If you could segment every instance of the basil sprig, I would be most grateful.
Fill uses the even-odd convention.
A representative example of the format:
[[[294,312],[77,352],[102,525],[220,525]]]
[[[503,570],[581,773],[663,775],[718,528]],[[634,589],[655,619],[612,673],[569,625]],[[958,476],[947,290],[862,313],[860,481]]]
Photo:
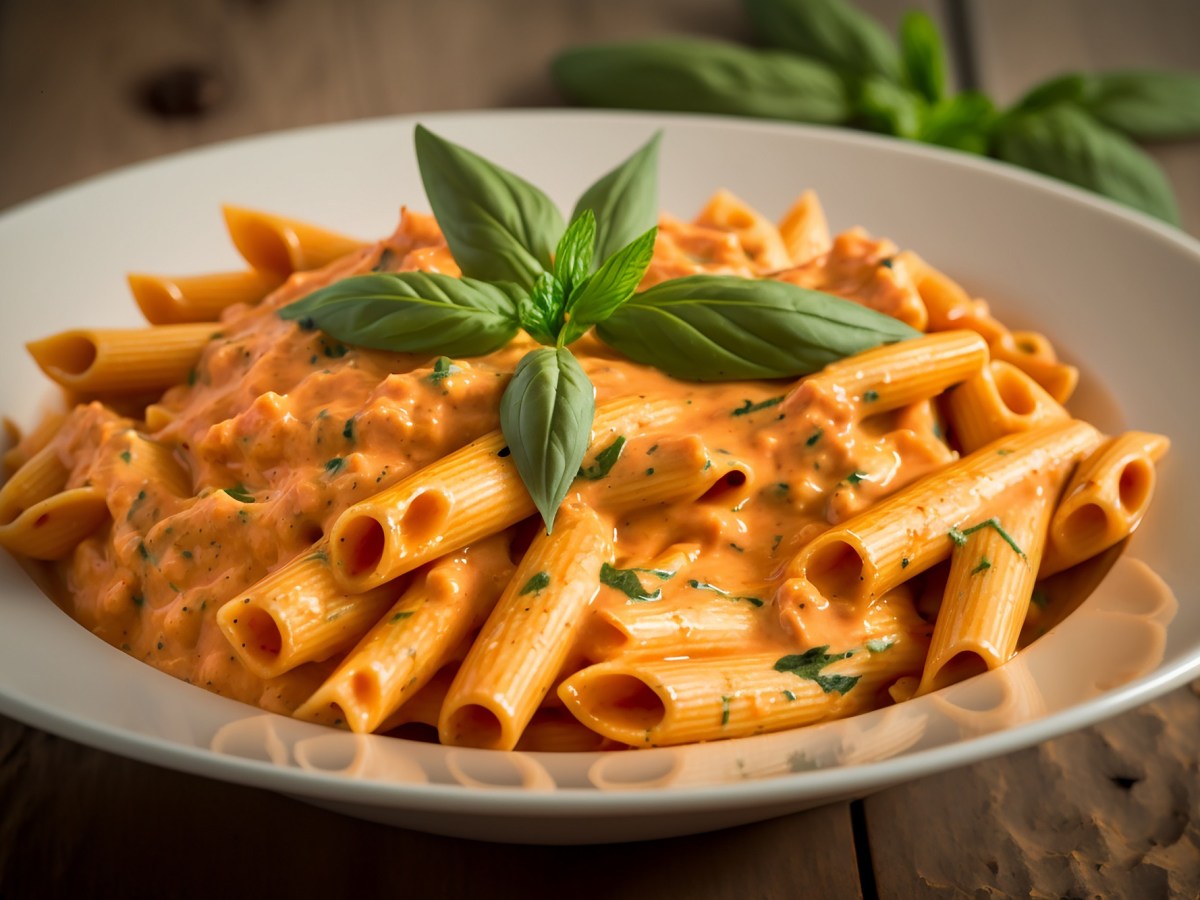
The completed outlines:
[[[500,402],[501,427],[514,463],[548,530],[575,477],[602,477],[621,451],[615,444],[597,456],[597,466],[581,469],[594,421],[596,391],[568,346],[594,327],[605,342],[631,358],[681,378],[697,380],[792,377],[807,374],[849,354],[918,334],[906,325],[849,301],[779,282],[723,276],[695,276],[664,282],[642,293],[634,294],[651,261],[655,242],[657,137],[589,188],[565,228],[543,193],[518,177],[418,126],[418,162],[439,222],[465,275],[461,278],[418,272],[380,273],[350,277],[320,289],[279,311],[281,316],[321,330],[348,344],[379,349],[465,357],[487,354],[501,348],[522,329],[542,345],[521,358]]]
[[[1058,178],[1173,223],[1179,221],[1168,183],[1155,161],[1132,143],[1200,136],[1200,75],[1184,72],[1131,71],[1060,76],[1038,85],[1009,110],[999,110],[986,95],[972,90],[954,93],[947,88],[946,51],[936,23],[922,11],[906,13],[896,42],[876,22],[845,0],[743,0],[760,50],[719,41],[671,37],[570,48],[552,62],[552,72],[561,89],[576,102],[597,106],[701,112],[844,125],[992,157]]]
[[[625,355],[681,379],[707,381],[795,377],[819,370],[831,362],[882,344],[914,337],[919,333],[900,321],[850,301],[782,282],[725,276],[696,275],[663,282],[635,296],[597,326],[597,336]]]
[[[333,283],[278,311],[281,317],[315,327],[348,344],[375,349],[456,356],[470,356],[491,353],[507,344],[519,331],[518,305],[521,294],[512,284],[487,282],[423,272],[361,274]]]
[[[589,443],[595,409],[594,388],[578,361],[568,349],[545,347],[527,353],[518,363],[512,380],[502,396],[500,408],[501,427],[510,448],[512,458],[549,531],[552,527],[556,512],[578,473]]]

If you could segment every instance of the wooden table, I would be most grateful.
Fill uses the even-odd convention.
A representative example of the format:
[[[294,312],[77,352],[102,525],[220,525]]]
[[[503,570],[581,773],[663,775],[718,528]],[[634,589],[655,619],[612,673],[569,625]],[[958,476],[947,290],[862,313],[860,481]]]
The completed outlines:
[[[700,837],[592,848],[510,847],[428,836],[354,821],[286,798],[135,763],[0,718],[0,898],[68,896],[359,896],[666,897],[1194,897],[1200,894],[1200,692],[1195,684],[1104,724],[1010,756],[907,784],[860,800]],[[558,49],[581,42],[679,31],[742,38],[748,30],[736,0],[478,0],[455,2],[285,0],[46,2],[0,2],[0,208],[89,175],[168,152],[246,134],[308,124],[434,109],[561,104],[547,76],[547,62]],[[904,8],[918,5],[936,16],[953,42],[958,79],[1007,102],[1036,80],[1061,70],[1147,66],[1200,68],[1200,6],[1190,0],[982,0],[955,4],[924,0],[866,0],[861,4],[893,28]],[[1154,149],[1175,185],[1188,230],[1200,234],[1200,141]],[[147,92],[156,77],[174,72],[165,89]]]

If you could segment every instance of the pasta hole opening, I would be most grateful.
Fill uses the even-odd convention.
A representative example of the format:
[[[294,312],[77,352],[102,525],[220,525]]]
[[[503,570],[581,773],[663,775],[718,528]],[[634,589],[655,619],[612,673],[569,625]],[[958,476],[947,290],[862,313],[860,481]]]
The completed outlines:
[[[315,544],[324,537],[324,528],[317,522],[303,522],[300,527],[300,532],[302,540],[310,544]]]
[[[255,607],[247,606],[241,610],[238,617],[242,626],[246,653],[263,660],[274,661],[279,655],[282,648],[282,634],[274,618],[265,610]]]
[[[58,371],[67,377],[77,378],[85,375],[94,364],[98,355],[96,343],[85,334],[66,334],[53,341],[39,342],[30,346],[31,353],[42,366]]]
[[[746,472],[740,469],[731,469],[715,481],[704,493],[700,498],[701,502],[717,501],[724,502],[732,495],[739,493],[748,483],[748,477]]]
[[[1138,512],[1146,506],[1152,491],[1154,479],[1154,470],[1151,464],[1143,459],[1135,459],[1127,464],[1121,472],[1118,482],[1118,497],[1122,508],[1128,512]]]
[[[853,546],[843,540],[832,540],[815,549],[809,559],[805,571],[805,576],[823,597],[827,599],[858,597],[864,578],[864,565],[861,555]]]
[[[1105,509],[1097,503],[1085,503],[1073,510],[1067,517],[1059,530],[1059,535],[1065,543],[1071,546],[1083,546],[1100,540],[1110,529],[1109,516]]]
[[[383,527],[377,520],[369,516],[360,516],[348,522],[342,531],[340,542],[341,552],[338,554],[346,572],[354,578],[374,572],[382,560],[386,542]]]
[[[631,642],[630,635],[612,622],[602,618],[596,618],[590,626],[588,660],[588,664],[594,664],[610,658],[629,648]]]
[[[150,322],[169,320],[172,314],[184,305],[183,293],[175,282],[151,276],[132,274],[127,278],[130,289],[139,308]]]
[[[479,704],[466,704],[454,711],[441,729],[443,735],[449,738],[448,742],[462,746],[495,749],[502,749],[503,727],[497,715],[491,710]]]
[[[1001,402],[1014,415],[1023,417],[1031,415],[1035,412],[1038,406],[1037,398],[1027,382],[1018,373],[1006,368],[1002,368],[995,372],[995,382]]]
[[[401,520],[401,531],[405,538],[405,542],[412,545],[422,545],[432,540],[440,533],[449,513],[451,504],[447,496],[439,491],[424,491],[412,499]]]
[[[666,708],[661,698],[640,679],[629,674],[610,674],[597,677],[586,692],[581,695],[586,710],[590,713],[604,718],[617,728],[628,731],[645,732],[661,724],[666,715]]]
[[[938,690],[984,673],[988,671],[988,667],[984,659],[977,652],[970,650],[962,650],[945,662],[931,681],[930,690]]]

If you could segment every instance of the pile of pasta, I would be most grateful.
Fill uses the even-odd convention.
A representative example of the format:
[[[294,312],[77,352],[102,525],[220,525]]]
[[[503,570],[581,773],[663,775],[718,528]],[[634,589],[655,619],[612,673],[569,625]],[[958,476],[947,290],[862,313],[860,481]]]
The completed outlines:
[[[406,209],[393,236],[367,244],[280,216],[227,207],[224,218],[247,270],[194,277],[130,276],[130,286],[149,328],[70,330],[27,345],[38,365],[66,391],[69,406],[16,439],[4,459],[12,474],[0,493],[0,545],[41,567],[62,607],[106,641],[176,677],[251,704],[328,725],[486,748],[580,750],[657,746],[744,736],[846,716],[919,695],[1005,663],[1044,613],[1039,583],[1121,543],[1145,514],[1167,438],[1139,432],[1105,436],[1064,408],[1079,376],[1040,334],[1007,330],[980,300],[915,254],[856,229],[832,237],[816,196],[806,192],[778,225],[723,190],[690,223],[663,216],[646,285],[697,272],[780,279],[862,303],[914,326],[925,336],[851,357],[793,383],[685,383],[627,360],[589,335],[573,347],[597,389],[598,411],[586,461],[548,536],[512,463],[498,425],[498,398],[529,342],[522,338],[489,357],[451,360],[352,348],[276,315],[279,308],[336,279],[373,270],[460,273],[432,217]]]

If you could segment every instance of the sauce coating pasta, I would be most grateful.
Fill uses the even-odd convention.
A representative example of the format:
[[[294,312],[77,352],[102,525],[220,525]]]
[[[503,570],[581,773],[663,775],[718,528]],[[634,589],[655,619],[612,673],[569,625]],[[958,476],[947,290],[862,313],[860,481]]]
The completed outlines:
[[[690,224],[664,216],[642,288],[695,272],[777,279],[853,300],[929,333],[845,359],[798,381],[692,383],[629,360],[590,334],[572,347],[597,392],[592,441],[553,534],[547,537],[508,461],[498,413],[502,393],[532,340],[522,334],[495,353],[467,359],[350,347],[277,311],[320,287],[363,272],[414,271],[461,274],[433,218],[407,209],[390,238],[368,246],[267,216],[297,242],[310,234],[336,253],[289,244],[289,266],[316,259],[323,268],[296,272],[259,302],[212,303],[211,333],[154,370],[188,373],[148,405],[134,374],[75,406],[53,430],[35,429],[10,453],[16,472],[0,494],[0,543],[18,554],[51,560],[66,611],[101,638],[178,679],[265,709],[356,730],[383,730],[414,720],[439,728],[442,741],[505,749],[539,747],[536,734],[554,732],[546,746],[588,749],[712,740],[789,727],[878,707],[920,680],[937,621],[939,678],[998,665],[1011,656],[1041,555],[1011,539],[1027,508],[1037,508],[1043,531],[1074,467],[1101,446],[1102,436],[1058,407],[1077,377],[1043,341],[1011,334],[975,299],[919,258],[857,229],[832,237],[811,193],[776,227],[723,191]],[[72,380],[100,358],[111,371],[131,372],[97,330],[88,349],[75,332],[38,341],[30,350],[49,373],[69,357]],[[994,597],[1014,607],[997,645],[980,609],[980,584],[1023,584],[1024,598]],[[1137,485],[1140,517],[1166,440],[1155,438]],[[357,586],[351,569],[362,559],[394,562],[377,585]],[[92,519],[66,536],[35,540],[49,527],[86,504]],[[384,535],[387,514],[421,552],[402,559]],[[956,552],[955,579],[938,608],[919,602],[943,580]],[[404,508],[370,515],[372,498],[404,496]],[[954,612],[962,580],[972,582],[970,607]],[[978,542],[991,558],[961,558]],[[1038,416],[1020,407],[1036,389]],[[286,273],[265,269],[264,291]],[[1006,361],[1001,383],[989,360]],[[143,339],[123,330],[121,347]]]

